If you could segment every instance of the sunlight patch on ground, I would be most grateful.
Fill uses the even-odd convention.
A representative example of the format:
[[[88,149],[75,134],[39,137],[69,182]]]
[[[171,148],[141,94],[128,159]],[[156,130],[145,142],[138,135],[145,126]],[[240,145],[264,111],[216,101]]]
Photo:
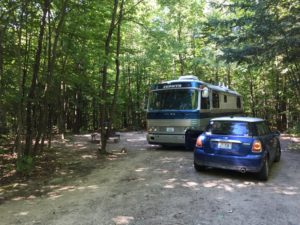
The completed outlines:
[[[51,193],[48,199],[52,200],[56,200],[56,199],[61,197],[62,195],[55,193]]]
[[[175,178],[171,178],[165,181],[168,183],[165,185],[164,184],[164,188],[168,189],[172,189],[176,187],[175,186],[179,183],[175,182],[178,180]]]
[[[169,171],[167,170],[160,169],[156,169],[155,171],[156,173],[165,174],[169,173]]]
[[[230,179],[224,179],[220,180],[212,180],[202,183],[203,187],[210,188],[214,188],[223,189],[230,192],[234,191],[234,188],[244,188],[256,186],[261,186],[259,187],[265,186],[265,183],[261,182],[257,183],[258,182],[245,181],[240,183],[236,183],[234,182]]]
[[[85,147],[85,145],[80,142],[74,142],[74,145],[76,145],[76,147]]]
[[[223,179],[221,180],[212,180],[204,182],[202,184],[203,187],[210,188],[224,189],[224,190],[229,192],[233,192],[235,188],[240,188],[238,189],[244,188],[255,187],[253,186],[265,187],[267,183],[263,182],[255,182],[251,181],[237,182],[239,183],[234,182],[230,179]]]
[[[300,137],[287,136],[281,135],[280,138],[282,140],[288,140],[294,142],[299,142],[300,144]]]
[[[53,190],[47,194],[49,199],[54,200],[60,197],[61,197],[63,192],[73,192],[77,190],[77,191],[90,190],[94,190],[99,188],[99,186],[97,185],[91,185],[87,186],[78,186],[80,187],[72,186],[52,186]]]
[[[133,219],[134,221],[134,217],[128,216],[118,216],[112,219],[115,223],[117,225],[125,225],[129,224]]]
[[[226,182],[224,179],[220,181],[218,180],[219,181],[214,180],[210,181],[207,181],[202,184],[204,186],[202,187],[211,188],[224,189],[225,191],[232,192],[234,191],[234,184],[230,183],[229,185],[228,183],[229,181]]]
[[[297,187],[274,187],[273,189],[275,193],[279,194],[290,195],[299,195],[299,188]]]
[[[167,189],[171,189],[175,188],[175,185],[171,184],[168,184],[163,187]]]
[[[22,183],[14,183],[13,186],[13,188],[15,188],[19,186],[21,187],[25,187],[29,185],[28,184]]]
[[[28,211],[25,211],[15,214],[15,216],[25,216],[29,214],[29,212]]]
[[[139,172],[143,172],[148,169],[146,168],[139,168],[134,171]]]
[[[97,185],[91,185],[86,187],[89,189],[98,189],[100,187]]]
[[[73,144],[67,144],[64,146],[69,147],[73,147]]]
[[[175,178],[171,178],[165,181],[168,183],[163,186],[163,187],[167,189],[172,189],[178,187],[191,188],[189,189],[196,190],[200,190],[199,188],[199,184],[196,182],[185,179],[178,181],[179,180]]]
[[[75,186],[65,186],[63,187],[58,189],[58,191],[63,191],[74,190],[75,188]]]
[[[97,185],[91,185],[87,186],[81,186],[76,189],[80,190],[93,189],[91,190],[99,189],[99,186]]]
[[[254,182],[249,182],[247,181],[236,185],[236,187],[241,188],[246,188],[247,187],[256,185],[256,183]]]
[[[222,185],[221,185],[218,187],[216,188],[221,188],[227,191],[231,192],[235,191],[234,190],[230,185],[224,184]]]
[[[161,157],[160,160],[161,161],[164,163],[180,163],[186,160],[186,158],[180,157],[181,158],[167,157]]]
[[[25,197],[16,197],[11,200],[15,201],[19,201],[25,199]]]
[[[287,150],[300,150],[300,143],[292,143],[288,145]]]
[[[31,196],[27,197],[27,199],[32,200],[37,198],[37,197],[33,195],[29,195]]]
[[[190,189],[198,191],[196,190],[200,190],[199,185],[197,182],[191,181],[187,181],[185,180],[183,184],[181,186],[186,188],[190,188]]]
[[[96,158],[92,155],[82,155],[81,158],[85,159],[89,159]]]
[[[194,188],[199,185],[199,184],[195,182],[190,181],[185,183],[182,185],[182,186],[190,188]]]
[[[218,183],[215,181],[207,181],[203,183],[203,186],[207,188],[212,188],[218,186]]]
[[[171,178],[166,181],[168,182],[174,182],[178,179],[174,178]]]
[[[117,154],[111,154],[113,155],[109,155],[107,158],[107,160],[112,161],[119,159],[118,158]]]
[[[79,135],[79,138],[80,136],[87,137],[91,137],[91,134],[85,134],[83,135]],[[74,135],[77,136],[78,136],[78,135]]]

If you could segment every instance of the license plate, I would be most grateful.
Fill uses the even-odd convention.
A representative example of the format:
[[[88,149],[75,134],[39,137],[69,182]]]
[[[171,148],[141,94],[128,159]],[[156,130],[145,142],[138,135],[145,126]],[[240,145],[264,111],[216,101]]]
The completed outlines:
[[[232,147],[232,143],[224,142],[218,142],[218,148],[227,149],[231,149]]]
[[[174,132],[174,128],[172,127],[167,127],[166,130],[168,132]]]

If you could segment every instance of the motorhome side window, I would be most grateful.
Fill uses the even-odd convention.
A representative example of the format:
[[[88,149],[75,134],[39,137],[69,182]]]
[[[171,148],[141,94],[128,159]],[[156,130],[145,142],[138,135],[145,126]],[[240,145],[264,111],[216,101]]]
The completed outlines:
[[[212,95],[213,99],[213,108],[219,108],[219,94],[218,93],[213,91]]]
[[[241,108],[241,101],[240,97],[237,97],[237,108]]]
[[[227,95],[224,95],[224,103],[227,103]]]

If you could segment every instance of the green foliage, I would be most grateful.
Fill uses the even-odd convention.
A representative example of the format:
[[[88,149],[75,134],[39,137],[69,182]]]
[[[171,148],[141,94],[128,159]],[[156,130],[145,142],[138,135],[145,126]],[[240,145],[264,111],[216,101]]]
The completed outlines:
[[[288,130],[288,133],[293,134],[300,135],[300,122],[299,122],[295,124],[292,128]]]
[[[147,97],[150,84],[177,78],[183,73],[197,75],[201,80],[213,83],[224,83],[243,95],[245,111],[250,115],[260,116],[268,119],[281,130],[291,127],[299,119],[300,103],[300,57],[299,37],[300,31],[299,22],[300,7],[297,0],[265,1],[229,0],[227,1],[169,0],[139,1],[126,0],[121,27],[120,71],[119,92],[116,103],[116,115],[110,121],[115,128],[144,127],[143,102]],[[29,125],[32,125],[33,136],[43,135],[50,138],[53,127],[57,127],[58,132],[91,130],[100,128],[99,119],[100,106],[105,103],[106,114],[109,115],[115,89],[116,71],[117,26],[120,21],[118,17],[114,26],[109,54],[105,58],[105,44],[111,20],[111,15],[114,1],[97,0],[83,1],[72,0],[52,1],[46,22],[42,42],[40,65],[33,99],[28,98],[32,84],[34,67],[38,45],[43,5],[44,1],[17,1],[2,0],[0,6],[0,53],[0,126],[13,135],[19,133],[26,137]],[[101,99],[102,84],[103,78],[101,69],[106,59],[108,63],[106,99]],[[27,113],[28,101],[32,103],[32,110]],[[31,122],[27,125],[27,114],[31,115]],[[59,33],[58,25],[62,18],[62,27]],[[54,44],[57,37],[57,44],[54,55]],[[119,13],[121,0],[119,0],[117,14]],[[63,5],[68,4],[64,12]]]
[[[25,175],[29,175],[30,174],[32,170],[34,165],[34,161],[32,157],[30,156],[25,156],[21,157],[21,158],[17,160],[16,165],[16,170],[17,172]]]

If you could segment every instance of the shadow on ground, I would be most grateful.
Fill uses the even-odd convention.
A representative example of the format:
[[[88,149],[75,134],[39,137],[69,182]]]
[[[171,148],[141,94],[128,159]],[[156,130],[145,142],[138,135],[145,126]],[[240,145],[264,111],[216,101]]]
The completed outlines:
[[[16,157],[12,157],[7,163],[4,173],[0,178],[0,204],[12,200],[16,201],[24,199],[33,199],[40,196],[51,196],[57,190],[66,190],[71,188],[67,184],[76,181],[83,181],[95,168],[105,168],[107,162],[118,159],[126,154],[114,151],[110,154],[104,155],[99,155],[98,150],[98,145],[91,142],[90,135],[77,135],[68,138],[63,141],[57,140],[53,142],[53,148],[45,150],[42,154],[36,157],[34,164],[34,169],[27,175],[23,175],[16,173],[15,166]]]

